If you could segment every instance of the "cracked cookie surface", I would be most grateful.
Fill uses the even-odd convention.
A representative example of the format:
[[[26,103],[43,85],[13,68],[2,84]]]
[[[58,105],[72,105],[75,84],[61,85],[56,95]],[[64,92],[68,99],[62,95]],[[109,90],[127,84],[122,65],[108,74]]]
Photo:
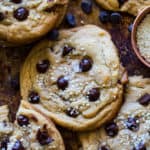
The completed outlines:
[[[17,44],[25,44],[30,43],[42,36],[44,35],[50,30],[55,27],[59,25],[62,20],[66,10],[68,2],[68,0],[56,0],[52,1],[48,0],[35,0],[37,1],[31,0],[7,0],[3,1],[4,0],[0,1],[0,40],[5,41],[8,43]]]
[[[110,119],[118,110],[122,101],[122,85],[117,82],[120,80],[120,63],[116,48],[111,40],[109,33],[99,27],[92,25],[88,25],[70,30],[60,31],[60,35],[58,41],[53,41],[45,40],[36,46],[31,52],[26,60],[21,72],[21,93],[23,98],[27,98],[29,102],[33,104],[35,108],[50,117],[53,121],[62,126],[74,130],[86,130],[95,128]]]
[[[105,149],[110,150],[137,150],[141,149],[148,150],[150,149],[150,79],[146,78],[143,78],[140,76],[129,77],[129,83],[126,90],[125,97],[125,102],[116,118],[111,122],[107,124],[99,129],[88,133],[84,133],[79,135],[80,140],[82,144],[82,149],[85,150],[96,150],[100,149],[101,150]]]
[[[18,150],[46,150],[44,149],[51,150],[59,150],[57,149],[64,150],[64,145],[61,136],[58,131],[55,127],[53,123],[47,118],[34,110],[28,102],[24,101],[22,101],[18,112],[17,115],[15,123],[10,123],[7,114],[8,109],[4,106],[0,107],[0,111],[3,107],[3,112],[5,112],[5,118],[3,117],[3,121],[0,121],[0,148],[2,149],[13,150],[11,149]],[[4,113],[2,115],[0,112],[0,117],[4,115]]]

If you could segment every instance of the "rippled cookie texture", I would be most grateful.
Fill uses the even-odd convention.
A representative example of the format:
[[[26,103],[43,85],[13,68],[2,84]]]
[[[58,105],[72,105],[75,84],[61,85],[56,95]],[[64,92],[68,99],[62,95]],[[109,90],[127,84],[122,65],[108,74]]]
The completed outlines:
[[[150,6],[150,0],[96,0],[98,4],[100,4],[104,9],[116,11],[121,11],[126,12],[135,16],[144,8],[148,6]]]
[[[140,76],[129,77],[129,83],[126,90],[125,95],[125,102],[122,107],[119,113],[115,119],[99,129],[88,133],[84,133],[79,135],[80,140],[82,144],[82,149],[85,150],[149,150],[150,148],[150,79],[148,78],[144,78],[144,79]]]
[[[19,110],[17,114],[15,124],[8,122],[5,121],[3,126],[1,127],[2,131],[0,131],[0,148],[3,150],[3,149],[12,150],[56,150],[65,150],[64,146],[63,141],[59,133],[52,122],[48,119],[33,109],[28,102],[22,101]],[[0,116],[1,118],[1,113]],[[9,126],[9,131],[8,129]],[[6,130],[7,127],[7,132]]]
[[[25,62],[21,72],[21,93],[23,97],[28,99],[29,102],[34,105],[34,107],[54,120],[54,122],[64,127],[74,130],[86,130],[95,128],[111,118],[119,108],[122,101],[122,85],[118,82],[120,79],[120,64],[116,48],[112,42],[109,34],[105,30],[93,25],[87,25],[82,27],[60,31],[60,35],[58,40],[54,42],[54,41],[45,40],[36,46],[29,55]]]
[[[17,44],[25,44],[30,43],[47,33],[50,30],[55,27],[59,25],[62,20],[66,10],[68,2],[68,0],[17,0],[1,0],[0,3],[0,40],[4,41],[8,43]]]

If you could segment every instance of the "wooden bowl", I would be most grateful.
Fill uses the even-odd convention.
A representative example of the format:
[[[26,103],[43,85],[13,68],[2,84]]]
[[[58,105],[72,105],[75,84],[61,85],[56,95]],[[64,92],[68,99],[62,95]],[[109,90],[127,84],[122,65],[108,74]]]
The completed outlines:
[[[131,41],[132,47],[135,53],[141,62],[145,65],[150,68],[150,64],[141,54],[137,45],[137,42],[136,37],[138,25],[139,25],[146,15],[150,13],[150,6],[148,7],[147,7],[139,13],[139,14],[136,18],[133,24],[133,26],[131,34]]]

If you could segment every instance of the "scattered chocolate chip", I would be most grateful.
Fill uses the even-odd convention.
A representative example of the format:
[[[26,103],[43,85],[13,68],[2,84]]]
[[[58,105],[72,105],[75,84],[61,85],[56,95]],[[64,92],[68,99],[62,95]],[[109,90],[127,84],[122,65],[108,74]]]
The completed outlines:
[[[27,126],[29,124],[29,120],[27,116],[23,115],[19,115],[17,118],[17,121],[20,126]]]
[[[100,89],[98,88],[93,88],[89,91],[88,95],[89,101],[95,101],[99,99],[100,93]]]
[[[82,72],[86,72],[90,70],[92,67],[93,62],[91,58],[89,57],[84,57],[80,62],[79,66]]]
[[[48,39],[53,41],[58,39],[59,35],[59,31],[56,29],[54,29],[50,31],[47,35],[47,37]]]
[[[48,131],[46,130],[41,131],[40,128],[37,133],[37,137],[36,135],[38,142],[42,145],[47,145],[53,142],[54,140],[50,137],[49,136]]]
[[[99,150],[110,150],[110,148],[108,146],[104,145],[100,147]]]
[[[22,0],[11,0],[12,2],[17,4],[22,2]]]
[[[74,48],[69,46],[64,46],[62,54],[62,56],[65,56],[69,54]]]
[[[127,121],[126,120],[126,124],[127,128],[133,131],[137,131],[139,128],[139,124],[137,118],[129,117]]]
[[[1,138],[0,145],[0,149],[3,150],[7,150],[7,144],[9,143],[9,139],[10,138],[6,137],[2,139]]]
[[[25,150],[25,149],[22,144],[21,141],[17,140],[14,145],[13,144],[12,150]]]
[[[99,18],[102,23],[108,23],[110,20],[110,13],[107,11],[100,11]]]
[[[131,32],[132,32],[133,24],[130,24],[128,27],[128,31]]]
[[[17,20],[22,21],[26,20],[29,14],[29,12],[26,8],[22,7],[19,8],[14,11],[14,16]]]
[[[70,13],[69,12],[66,16],[66,20],[67,24],[71,27],[75,27],[76,25],[76,20],[74,15]]]
[[[115,122],[111,122],[107,124],[106,123],[105,130],[108,136],[113,137],[117,135],[118,133],[118,129],[119,131],[117,124]]]
[[[50,65],[50,64],[49,60],[45,59],[40,61],[36,64],[36,68],[39,73],[45,73],[48,69]]]
[[[29,93],[28,100],[29,102],[34,104],[39,103],[40,99],[40,97],[37,92],[32,91],[32,92]]]
[[[1,11],[0,13],[0,21],[3,21],[5,17],[3,13]]]
[[[147,106],[149,103],[150,105],[150,94],[147,93],[145,94],[140,98],[139,98],[138,102],[142,105]]]
[[[146,148],[145,143],[144,145],[141,141],[138,145],[133,148],[133,150],[146,150]]]
[[[92,11],[92,1],[90,0],[82,0],[81,5],[82,10],[87,14],[91,13]]]
[[[58,78],[57,83],[58,88],[62,90],[65,90],[68,85],[68,80],[64,78],[66,77],[62,76]]]
[[[71,107],[67,109],[66,112],[68,116],[76,118],[74,117],[77,117],[79,115],[79,111],[75,108]]]
[[[110,18],[110,22],[113,24],[119,24],[120,23],[122,18],[121,14],[117,12],[113,12],[112,14],[111,12]]]

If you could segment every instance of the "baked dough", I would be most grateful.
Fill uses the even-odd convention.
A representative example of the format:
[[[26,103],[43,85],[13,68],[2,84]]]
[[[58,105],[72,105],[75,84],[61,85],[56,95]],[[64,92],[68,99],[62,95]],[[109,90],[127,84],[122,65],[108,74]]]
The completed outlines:
[[[33,49],[26,60],[21,72],[21,94],[24,99],[28,99],[38,111],[40,111],[52,119],[56,124],[74,130],[86,130],[93,129],[111,119],[119,109],[122,101],[122,85],[118,82],[120,79],[120,64],[119,59],[115,45],[114,45],[108,32],[94,25],[87,25],[85,26],[73,29],[60,31],[60,35],[58,41],[51,41],[46,39],[36,46]]]
[[[102,147],[113,150],[121,150],[140,149],[139,147],[141,146],[141,148],[149,150],[150,148],[150,137],[149,133],[150,129],[150,79],[148,78],[143,78],[140,76],[134,76],[129,78],[129,83],[127,86],[125,96],[125,102],[122,107],[119,113],[113,122],[118,126],[118,131],[116,130],[117,131],[116,135],[112,136],[114,135],[109,136],[106,133],[106,129],[105,131],[106,126],[100,128],[100,129],[90,132],[83,133],[79,135],[79,138],[82,144],[82,148],[80,149],[87,150],[98,150],[98,149],[102,150]],[[115,128],[113,127],[112,126],[109,134],[110,135],[111,131],[115,134]],[[143,96],[146,95],[145,98],[145,100]]]

